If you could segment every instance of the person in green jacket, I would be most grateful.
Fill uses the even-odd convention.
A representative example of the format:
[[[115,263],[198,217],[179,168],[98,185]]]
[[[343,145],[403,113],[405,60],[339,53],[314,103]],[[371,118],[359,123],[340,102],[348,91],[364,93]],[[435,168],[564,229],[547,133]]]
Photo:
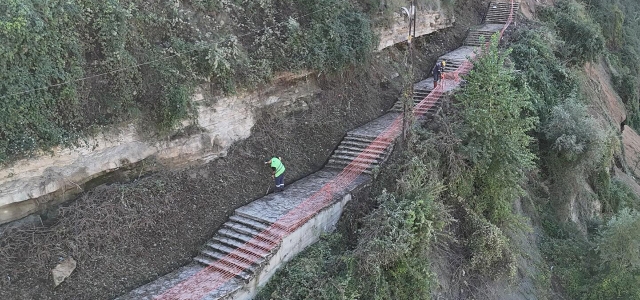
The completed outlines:
[[[273,171],[272,176],[275,180],[275,188],[276,192],[281,192],[284,188],[284,177],[285,167],[281,160],[281,157],[275,157],[275,156],[270,159],[264,162],[265,164],[269,164]]]

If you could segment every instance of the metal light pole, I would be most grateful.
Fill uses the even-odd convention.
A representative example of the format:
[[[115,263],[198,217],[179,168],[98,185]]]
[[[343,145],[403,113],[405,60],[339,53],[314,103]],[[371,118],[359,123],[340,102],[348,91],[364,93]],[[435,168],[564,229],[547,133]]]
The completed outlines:
[[[408,43],[408,57],[407,62],[409,65],[409,74],[408,78],[409,82],[404,92],[403,107],[403,139],[406,144],[407,141],[408,133],[412,124],[411,123],[413,103],[412,95],[413,75],[414,72],[413,67],[413,56],[412,52],[413,46],[412,40],[415,36],[416,18],[416,11],[415,0],[410,0],[410,8],[402,7],[403,13],[409,18]]]

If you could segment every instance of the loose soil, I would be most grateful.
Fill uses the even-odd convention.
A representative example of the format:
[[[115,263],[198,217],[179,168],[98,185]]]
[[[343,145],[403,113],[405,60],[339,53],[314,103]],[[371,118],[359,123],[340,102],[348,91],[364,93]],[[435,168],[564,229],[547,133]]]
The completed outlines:
[[[286,182],[291,182],[320,169],[346,132],[378,116],[391,107],[401,93],[402,83],[391,74],[405,71],[406,50],[400,46],[376,53],[367,66],[332,76],[322,76],[316,79],[323,91],[306,102],[306,108],[282,116],[266,109],[248,139],[234,145],[226,157],[201,166],[158,172],[129,183],[104,184],[86,192],[76,200],[56,209],[56,217],[44,227],[12,229],[0,236],[0,299],[111,299],[188,263],[205,241],[209,239],[235,209],[264,195],[272,185],[269,169],[261,163],[271,155],[282,156],[287,167]],[[460,46],[470,25],[480,24],[488,2],[471,0],[457,0],[456,26],[417,40],[415,55],[416,73],[414,78],[425,78],[437,57]],[[53,288],[50,270],[68,255],[77,260],[77,269],[59,287]]]

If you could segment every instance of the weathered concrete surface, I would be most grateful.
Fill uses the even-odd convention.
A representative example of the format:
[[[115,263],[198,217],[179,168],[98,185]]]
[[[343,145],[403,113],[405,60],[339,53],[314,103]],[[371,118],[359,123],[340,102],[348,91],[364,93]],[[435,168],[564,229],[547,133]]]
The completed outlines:
[[[441,9],[437,10],[428,10],[418,10],[416,13],[416,25],[415,36],[417,37],[429,34],[441,29],[453,26],[455,19],[452,13],[447,12]],[[398,43],[404,42],[408,40],[409,24],[408,19],[397,11],[393,16],[390,27],[376,30],[380,38],[378,49],[378,51]]]
[[[274,252],[268,256],[267,262],[261,266],[251,277],[248,283],[236,278],[229,281],[215,291],[211,291],[205,299],[252,299],[256,294],[259,287],[263,286],[283,263],[290,260],[309,245],[316,242],[322,233],[333,231],[345,205],[351,198],[351,193],[367,186],[372,178],[362,174],[344,190],[336,192],[333,196],[333,201],[315,214],[311,219],[291,233],[284,237]],[[321,170],[289,185],[283,192],[270,194],[236,210],[236,214],[269,223],[275,222],[291,211],[297,208],[311,196],[332,180],[340,173],[336,170]],[[171,288],[205,269],[205,266],[196,263],[187,265],[152,282],[136,289],[117,299],[121,300],[138,299],[152,299]]]
[[[335,178],[340,171],[323,169],[291,184],[285,188],[283,192],[270,194],[240,208],[236,209],[236,214],[247,216],[251,218],[265,222],[273,223],[298,206],[322,188],[326,184]],[[358,186],[369,180],[368,176],[361,176],[345,190],[337,192],[333,198],[340,198],[349,193]]]
[[[458,88],[459,87],[459,83],[452,79],[444,78],[446,79],[441,80],[441,84],[443,84],[443,92],[446,93],[451,92]],[[421,81],[415,85],[415,87],[423,89],[432,89],[433,87],[433,77],[431,77],[422,81]]]
[[[134,299],[141,300],[149,300],[153,299],[154,295],[158,295],[190,277],[204,269],[204,267],[198,264],[191,263],[161,277],[150,283],[140,287],[123,296],[116,298],[116,300],[130,300]]]
[[[131,124],[99,134],[84,146],[71,149],[58,147],[54,149],[52,154],[44,154],[34,158],[21,160],[8,167],[0,169],[0,224],[15,220],[37,211],[42,203],[50,200],[46,195],[70,193],[80,190],[81,185],[96,177],[117,170],[122,167],[139,162],[149,157],[166,166],[177,166],[194,161],[202,163],[224,156],[231,145],[235,142],[249,137],[252,128],[261,109],[270,106],[283,107],[277,111],[285,112],[291,109],[304,109],[306,103],[302,100],[315,94],[319,89],[312,81],[301,80],[288,87],[273,87],[264,91],[229,97],[213,97],[198,92],[193,99],[198,111],[196,121],[185,121],[184,126],[194,125],[201,129],[199,133],[169,141],[144,139],[138,132],[137,128]]]
[[[439,57],[438,61],[446,60],[447,66],[452,65],[459,66],[462,62],[467,61],[472,57],[474,57],[476,52],[481,48],[472,46],[462,46],[446,54]]]
[[[355,135],[359,136],[376,138],[380,134],[386,130],[394,121],[401,114],[391,112],[393,113],[388,113],[378,118],[373,120],[366,124],[350,131],[349,132],[350,135]]]

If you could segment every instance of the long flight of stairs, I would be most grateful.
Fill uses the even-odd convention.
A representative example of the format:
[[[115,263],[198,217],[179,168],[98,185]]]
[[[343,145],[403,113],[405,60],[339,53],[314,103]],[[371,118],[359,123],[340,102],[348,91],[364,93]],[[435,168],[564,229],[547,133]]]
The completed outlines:
[[[297,204],[314,195],[315,191],[328,182],[357,158],[364,168],[364,174],[371,174],[389,158],[394,144],[376,142],[377,137],[387,129],[401,113],[403,109],[403,101],[397,101],[388,113],[360,127],[348,132],[330,158],[324,169],[291,184],[281,193],[271,194],[235,210],[235,212],[216,234],[203,246],[194,260],[197,264],[192,264],[165,276],[165,279],[150,283],[120,298],[124,300],[135,299],[151,299],[152,295],[160,295],[168,283],[174,285],[193,275],[204,267],[213,266],[229,274],[236,274],[236,270],[244,270],[235,276],[234,283],[229,283],[210,294],[206,299],[226,299],[234,293],[243,289],[241,282],[245,285],[261,274],[266,269],[274,268],[269,263],[279,256],[278,252],[286,249],[279,237],[269,235],[274,222],[278,222],[279,218],[294,209]],[[507,2],[491,2],[485,20],[485,24],[470,30],[463,46],[437,59],[446,61],[445,73],[454,71],[474,53],[482,44],[482,40],[488,41],[491,35],[501,30],[507,21],[511,4]],[[412,98],[414,106],[422,101],[433,91],[433,77],[414,84]],[[425,113],[431,113],[438,109],[438,103],[442,97],[432,97],[434,102],[425,107]],[[351,186],[358,186],[369,180],[370,176],[360,176]],[[442,93],[450,92],[454,86],[446,86]],[[520,7],[517,0],[514,4],[514,12]],[[280,199],[296,200],[292,202],[284,202]]]
[[[363,173],[371,175],[376,167],[379,167],[384,160],[389,156],[390,152],[388,148],[384,146],[371,145],[370,152],[366,153],[361,152],[368,147],[375,139],[375,137],[355,135],[356,134],[347,134],[333,154],[330,158],[326,167],[329,168],[342,170],[361,154],[361,156],[358,162],[354,162],[355,165],[361,165],[366,168],[364,169]]]
[[[484,25],[470,30],[464,43],[465,46],[481,46],[488,41],[492,35],[501,30],[508,20],[512,4],[509,2],[491,2],[489,5],[488,11],[485,17]],[[513,1],[513,11],[516,12],[519,8],[519,1]]]
[[[485,18],[485,23],[490,24],[506,24],[510,13],[511,3],[505,2],[492,2],[489,4],[489,8]],[[513,6],[513,10],[514,12],[518,11],[520,3],[518,1],[514,1]]]
[[[414,86],[412,97],[413,102],[412,105],[414,106],[421,102],[422,100],[430,94],[433,89],[433,81],[431,80],[425,83],[427,84]],[[403,104],[401,100],[398,100],[390,110],[392,112],[399,112],[399,113],[403,112]]]
[[[386,161],[392,151],[393,143],[390,145],[387,143],[376,141],[376,138],[398,117],[399,113],[390,112],[360,127],[348,132],[342,141],[329,159],[326,168],[331,169],[341,170],[351,163],[364,168],[363,173],[371,175],[377,167],[381,166],[384,161]],[[363,152],[366,148],[368,152]],[[354,161],[357,157],[359,159]]]
[[[258,241],[253,238],[258,234],[268,228],[271,224],[262,220],[258,220],[249,215],[244,215],[240,212],[236,211],[215,235],[201,249],[199,255],[194,258],[196,262],[201,264],[205,267],[211,265],[218,260],[224,260],[226,265],[237,266],[243,269],[246,265],[246,261],[255,262],[235,277],[241,279],[247,282],[254,276],[256,271],[263,265],[277,248],[270,247],[267,243],[271,242],[276,244],[276,240],[271,241],[267,240],[263,241]],[[240,252],[233,252],[238,248],[242,248],[246,251]],[[247,244],[252,247],[244,247]]]

